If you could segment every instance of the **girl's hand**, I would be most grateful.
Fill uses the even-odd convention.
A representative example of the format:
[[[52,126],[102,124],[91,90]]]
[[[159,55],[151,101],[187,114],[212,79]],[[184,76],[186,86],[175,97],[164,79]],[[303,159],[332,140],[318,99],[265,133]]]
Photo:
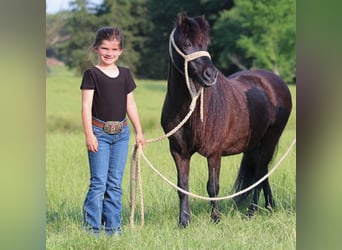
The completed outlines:
[[[98,150],[98,143],[97,139],[94,134],[89,134],[91,135],[86,136],[86,144],[88,151],[95,152],[99,151]]]
[[[139,144],[142,145],[142,149],[144,149],[144,148],[146,141],[142,133],[140,134],[136,134],[136,144],[139,145]]]

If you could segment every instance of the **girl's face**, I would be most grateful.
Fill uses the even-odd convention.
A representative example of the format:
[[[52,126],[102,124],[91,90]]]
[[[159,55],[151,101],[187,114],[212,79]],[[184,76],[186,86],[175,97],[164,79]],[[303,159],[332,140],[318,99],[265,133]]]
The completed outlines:
[[[120,42],[115,39],[110,41],[108,40],[103,40],[101,44],[96,48],[95,47],[95,51],[98,55],[99,63],[102,66],[107,66],[114,65],[114,64],[119,58],[122,52],[122,50],[120,47]]]

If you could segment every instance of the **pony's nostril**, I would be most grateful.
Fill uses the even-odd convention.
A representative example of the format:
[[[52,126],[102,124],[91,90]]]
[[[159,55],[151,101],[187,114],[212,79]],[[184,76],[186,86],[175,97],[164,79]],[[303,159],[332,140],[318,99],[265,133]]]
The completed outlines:
[[[210,68],[206,68],[204,72],[204,77],[207,79],[211,79],[213,75],[213,70]]]
[[[211,68],[210,69],[209,67],[205,69],[203,73],[203,78],[208,81],[214,81],[216,79],[217,75],[217,71],[215,69]]]

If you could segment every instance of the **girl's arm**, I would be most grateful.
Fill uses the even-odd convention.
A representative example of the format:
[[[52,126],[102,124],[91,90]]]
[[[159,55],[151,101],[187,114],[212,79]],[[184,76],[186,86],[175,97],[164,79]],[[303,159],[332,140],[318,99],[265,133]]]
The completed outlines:
[[[90,89],[85,89],[83,90],[82,91],[82,120],[86,141],[86,145],[89,151],[96,152],[97,152],[98,148],[98,143],[97,139],[94,134],[92,128],[92,104],[93,100],[94,90]]]
[[[127,95],[127,113],[130,120],[134,127],[136,134],[136,144],[142,144],[143,148],[144,147],[145,141],[141,125],[140,121],[137,107],[133,93],[134,92],[132,92]]]

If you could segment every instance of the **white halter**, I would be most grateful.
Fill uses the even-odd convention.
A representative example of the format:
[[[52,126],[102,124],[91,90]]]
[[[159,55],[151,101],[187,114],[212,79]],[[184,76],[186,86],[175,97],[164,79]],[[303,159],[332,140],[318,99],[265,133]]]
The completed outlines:
[[[196,98],[197,99],[200,95],[201,97],[201,103],[200,116],[202,122],[203,120],[203,98],[204,90],[202,86],[200,88],[198,92],[197,92],[195,87],[191,78],[189,78],[188,71],[188,62],[198,58],[204,56],[211,58],[210,54],[206,51],[199,51],[186,55],[179,49],[175,43],[174,38],[174,34],[175,30],[174,28],[170,35],[169,44],[169,51],[170,57],[172,62],[175,66],[178,69],[174,61],[172,54],[172,45],[179,55],[181,55],[184,59],[184,73],[187,87],[192,98],[192,99]],[[195,106],[196,105],[196,101],[191,103]],[[195,107],[189,107],[192,109]]]

